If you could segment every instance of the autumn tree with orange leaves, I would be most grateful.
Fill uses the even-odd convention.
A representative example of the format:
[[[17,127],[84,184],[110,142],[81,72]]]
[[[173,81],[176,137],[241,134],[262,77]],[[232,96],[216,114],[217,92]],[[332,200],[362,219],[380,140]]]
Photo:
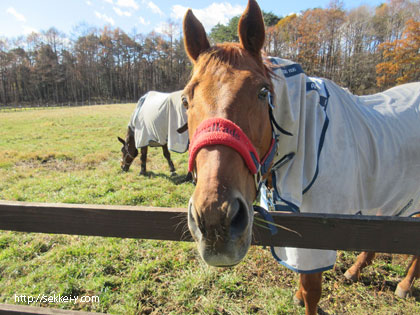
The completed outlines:
[[[379,45],[384,61],[380,63],[376,66],[377,78],[377,84],[381,87],[388,87],[399,84],[420,80],[420,23],[411,19],[406,22],[406,26],[402,35],[401,39],[390,42],[385,42]]]

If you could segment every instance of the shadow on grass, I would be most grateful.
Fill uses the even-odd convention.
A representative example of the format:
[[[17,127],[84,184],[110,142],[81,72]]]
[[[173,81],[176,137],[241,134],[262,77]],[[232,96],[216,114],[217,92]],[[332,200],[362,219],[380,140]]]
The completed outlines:
[[[330,313],[324,311],[322,308],[318,307],[317,312],[318,315],[330,315]]]
[[[377,277],[373,274],[362,274],[358,282],[362,284],[366,287],[374,286],[382,291],[388,290],[395,293],[398,284],[403,278],[397,281],[393,280],[387,280],[384,278],[388,276],[385,272],[381,272],[381,276]],[[345,279],[343,275],[344,275],[344,271],[349,268],[343,267],[338,271],[341,271],[341,275],[342,283],[348,286],[356,285],[353,281]],[[420,303],[420,288],[413,287],[410,296],[414,297],[415,301]]]
[[[415,298],[416,302],[420,302],[420,289],[417,288],[413,288],[412,291],[412,296]]]
[[[151,171],[147,171],[146,174],[142,175],[139,174],[139,176],[142,176],[150,178],[156,178],[154,177],[162,178],[166,179],[172,182],[173,184],[178,185],[186,183],[192,183],[192,179],[188,172],[187,174],[184,173],[180,174],[174,173],[170,175],[165,173],[160,173],[162,172],[156,173]]]

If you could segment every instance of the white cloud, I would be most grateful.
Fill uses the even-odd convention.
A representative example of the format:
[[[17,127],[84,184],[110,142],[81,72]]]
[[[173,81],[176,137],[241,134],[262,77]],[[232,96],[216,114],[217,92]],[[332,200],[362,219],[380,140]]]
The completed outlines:
[[[96,17],[112,25],[116,24],[115,23],[114,21],[110,16],[109,18],[106,14],[102,14],[96,11],[94,12]]]
[[[139,7],[136,1],[134,0],[117,0],[115,4],[118,6],[127,8],[131,8],[137,10]]]
[[[92,2],[88,0],[87,2],[86,0],[86,4],[89,6],[92,6]]]
[[[286,17],[294,15],[299,16],[303,15],[302,14],[301,12],[295,13],[297,12],[292,12],[284,16]]]
[[[146,21],[143,17],[139,17],[139,20],[140,24],[141,24],[146,26],[150,24],[150,21]]]
[[[17,12],[13,7],[9,7],[6,11],[8,13],[14,16],[18,21],[25,22],[26,20],[25,16],[22,14]]]
[[[153,12],[162,16],[165,14],[161,11],[161,10],[154,2],[150,1],[147,4],[147,5],[152,11]]]
[[[103,0],[103,1],[108,3],[113,4],[113,0]]]
[[[210,31],[212,27],[219,23],[222,24],[227,24],[232,17],[242,14],[245,9],[245,6],[237,5],[232,5],[226,2],[221,3],[213,3],[207,7],[202,9],[192,9],[194,14],[201,22],[207,31]],[[182,19],[184,16],[188,8],[181,5],[173,5],[172,10],[171,16],[175,19]]]
[[[174,5],[172,8],[171,16],[175,19],[179,19],[182,20],[185,15],[185,14],[188,9],[187,7],[180,5]],[[195,13],[198,10],[194,10]]]
[[[132,13],[128,11],[124,11],[120,9],[117,7],[113,7],[113,9],[117,15],[121,16],[125,16],[129,17],[133,14]]]
[[[23,32],[26,35],[28,35],[32,33],[38,33],[40,32],[36,29],[32,27],[28,26],[24,26],[26,25],[22,26]]]
[[[162,22],[158,24],[154,29],[155,32],[165,35],[171,34],[176,37],[179,36],[180,31],[181,31],[179,27],[180,26],[175,23],[174,25],[172,22]]]
[[[164,30],[166,25],[164,22],[162,22],[158,24],[154,29],[155,32],[162,34],[164,34]]]

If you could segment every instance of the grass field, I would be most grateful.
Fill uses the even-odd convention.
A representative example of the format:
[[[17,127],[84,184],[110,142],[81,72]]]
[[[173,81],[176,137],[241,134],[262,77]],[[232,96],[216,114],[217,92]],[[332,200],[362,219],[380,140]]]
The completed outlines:
[[[217,269],[206,266],[199,258],[192,243],[9,232],[0,232],[0,303],[18,304],[14,295],[36,296],[41,295],[84,296],[99,296],[99,303],[35,303],[31,305],[117,314],[304,314],[304,309],[293,304],[292,297],[297,286],[298,276],[276,263],[267,249],[253,247],[243,262],[233,269]],[[193,190],[193,184],[179,182],[186,175],[187,155],[172,154],[178,175],[172,178],[159,148],[149,149],[148,177],[137,176],[140,168],[137,160],[128,173],[122,173],[119,168],[120,146],[115,137],[125,135],[127,123],[135,104],[19,111],[15,112],[0,112],[0,199],[25,201],[185,207]],[[323,293],[320,306],[326,314],[420,314],[420,292],[418,283],[410,299],[402,300],[394,297],[393,292],[398,282],[404,276],[407,257],[382,254],[364,273],[359,283],[351,284],[344,281],[343,274],[356,258],[354,253],[340,252],[335,269],[324,274]]]

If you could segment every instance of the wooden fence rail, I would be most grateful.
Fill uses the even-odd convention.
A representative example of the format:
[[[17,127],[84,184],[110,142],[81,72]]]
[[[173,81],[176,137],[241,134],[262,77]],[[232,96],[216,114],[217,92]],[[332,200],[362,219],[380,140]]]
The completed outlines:
[[[41,315],[39,314],[46,315],[93,315],[93,314],[97,315],[101,315],[104,313],[96,313],[80,311],[65,310],[52,308],[28,306],[22,305],[0,304],[0,315]]]
[[[96,236],[151,239],[178,241],[192,241],[187,228],[187,210],[182,208],[169,208],[93,205],[65,204],[32,203],[5,201],[0,201],[0,230]],[[255,226],[253,244],[260,245],[287,246],[309,248],[351,250],[363,250],[392,253],[420,255],[420,220],[408,218],[333,215],[299,214],[287,214],[275,212],[270,212],[275,222],[295,231],[302,236],[278,228],[278,233],[272,236],[268,230]]]
[[[167,208],[91,205],[34,203],[0,201],[0,230],[98,236],[110,237],[139,238],[178,241],[191,241],[186,224],[187,210],[182,208]],[[270,212],[275,222],[295,231],[302,236],[280,229],[274,237],[266,229],[255,227],[253,244],[258,245],[289,246],[326,249],[357,250],[365,250],[392,253],[415,254],[420,256],[420,220],[406,218],[384,217],[321,215],[295,214],[284,214],[276,212]],[[55,309],[17,305],[0,304],[0,314],[54,314],[81,315],[89,313]]]

